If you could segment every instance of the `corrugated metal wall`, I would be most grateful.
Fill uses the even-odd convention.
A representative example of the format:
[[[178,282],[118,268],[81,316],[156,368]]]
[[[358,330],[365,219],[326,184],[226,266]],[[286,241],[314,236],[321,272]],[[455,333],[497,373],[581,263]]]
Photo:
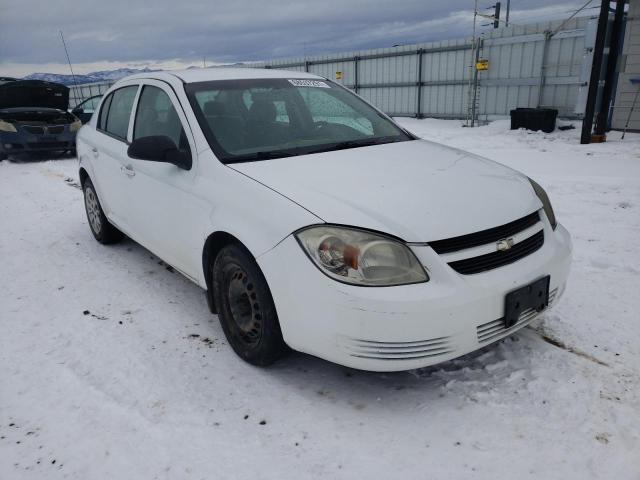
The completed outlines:
[[[342,78],[337,81],[352,89],[387,113],[399,116],[425,116],[445,118],[465,118],[470,104],[469,93],[473,50],[471,39],[457,39],[388,48],[311,57],[273,60],[252,65],[264,68],[279,68],[297,71],[307,71],[332,79],[336,79],[336,72],[342,72]],[[489,70],[479,72],[477,104],[480,117],[508,115],[510,110],[517,107],[549,106],[559,109],[562,116],[579,116],[583,110],[580,88],[586,84],[592,58],[587,48],[593,45],[593,36],[587,33],[596,26],[592,20],[582,17],[567,21],[556,34],[547,40],[546,31],[553,31],[561,26],[562,21],[548,22],[490,30],[484,34],[479,57],[489,60]],[[541,80],[543,95],[539,98]],[[542,62],[546,58],[543,75]]]
[[[631,79],[640,80],[640,0],[630,0],[623,50],[622,68],[619,77],[612,119],[612,129],[624,129],[629,121],[628,130],[640,131],[640,84],[631,84]],[[635,98],[635,108],[632,110],[634,100]]]

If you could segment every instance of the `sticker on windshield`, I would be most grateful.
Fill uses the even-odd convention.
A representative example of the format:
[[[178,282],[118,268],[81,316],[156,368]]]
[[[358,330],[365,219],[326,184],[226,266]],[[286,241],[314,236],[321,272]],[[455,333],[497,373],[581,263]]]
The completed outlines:
[[[328,84],[322,81],[315,80],[295,79],[289,79],[288,81],[293,85],[297,87],[311,87],[328,88],[332,88]]]

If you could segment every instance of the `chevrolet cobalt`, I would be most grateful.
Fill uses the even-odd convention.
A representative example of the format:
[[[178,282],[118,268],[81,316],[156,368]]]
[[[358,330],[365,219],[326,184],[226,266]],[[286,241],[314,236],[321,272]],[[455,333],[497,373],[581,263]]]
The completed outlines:
[[[427,366],[472,352],[519,330],[560,299],[570,268],[572,247],[569,233],[557,221],[545,189],[524,175],[485,158],[418,138],[358,96],[330,80],[306,73],[265,69],[215,68],[177,72],[149,72],[118,81],[104,96],[91,120],[79,130],[77,148],[88,223],[95,238],[103,244],[115,243],[127,234],[205,290],[210,310],[217,314],[231,347],[241,358],[255,365],[269,365],[293,348],[353,368],[377,371],[405,370]]]

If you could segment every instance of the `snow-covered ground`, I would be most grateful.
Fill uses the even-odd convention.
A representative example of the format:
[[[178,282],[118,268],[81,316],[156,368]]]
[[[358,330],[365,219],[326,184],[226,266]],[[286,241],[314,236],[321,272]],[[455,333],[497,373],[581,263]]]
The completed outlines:
[[[87,225],[74,160],[0,164],[0,479],[225,479],[230,478],[321,479],[473,479],[529,478],[552,479],[640,479],[640,148],[640,135],[611,134],[607,144],[578,145],[579,129],[551,134],[510,131],[503,120],[477,129],[464,129],[457,121],[401,120],[409,129],[426,138],[470,150],[524,171],[548,189],[560,221],[574,234],[575,258],[568,289],[559,305],[532,326],[498,344],[473,355],[424,370],[392,374],[367,373],[347,369],[298,353],[269,369],[257,369],[240,361],[227,345],[216,317],[208,313],[203,292],[132,241],[105,248],[94,241]]]

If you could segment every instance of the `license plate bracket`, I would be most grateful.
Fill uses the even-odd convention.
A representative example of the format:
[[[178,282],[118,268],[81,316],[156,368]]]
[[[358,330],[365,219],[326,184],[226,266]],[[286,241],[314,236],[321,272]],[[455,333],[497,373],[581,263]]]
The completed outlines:
[[[527,310],[532,309],[539,312],[543,310],[548,306],[549,300],[549,293],[550,277],[548,275],[532,283],[522,287],[507,294],[505,298],[505,313],[504,318],[505,324],[505,328],[509,328],[516,324],[521,314]]]

